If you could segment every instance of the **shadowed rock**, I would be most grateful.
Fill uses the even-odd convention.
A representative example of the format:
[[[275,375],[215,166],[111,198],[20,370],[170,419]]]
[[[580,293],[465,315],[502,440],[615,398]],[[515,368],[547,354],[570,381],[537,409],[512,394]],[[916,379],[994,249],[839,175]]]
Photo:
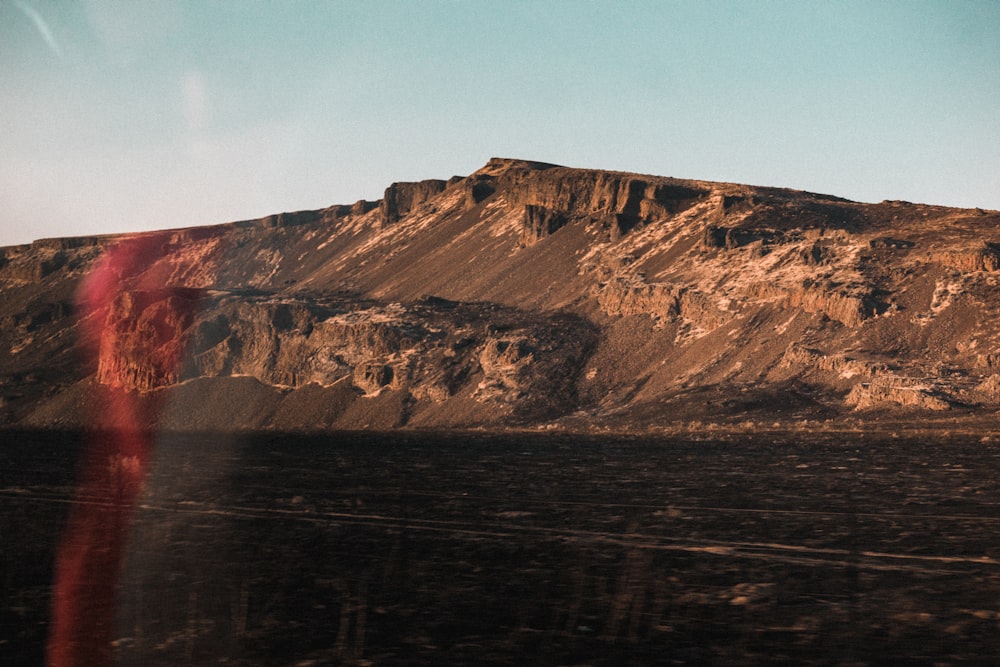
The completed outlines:
[[[380,205],[382,227],[391,225],[444,190],[447,182],[440,180],[426,180],[421,182],[411,183],[402,182],[392,184],[385,190],[384,197]]]

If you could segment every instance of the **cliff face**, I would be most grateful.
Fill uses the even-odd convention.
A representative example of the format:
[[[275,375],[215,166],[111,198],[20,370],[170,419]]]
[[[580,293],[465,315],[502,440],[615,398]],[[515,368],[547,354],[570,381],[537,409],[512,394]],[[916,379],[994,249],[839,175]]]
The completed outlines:
[[[895,202],[863,204],[805,192],[571,168],[495,158],[471,176],[390,185],[383,200],[270,216],[256,220],[143,235],[144,255],[115,276],[116,298],[99,312],[77,307],[80,282],[121,238],[54,239],[0,250],[0,421],[30,425],[91,422],[88,399],[99,386],[167,399],[171,426],[232,428],[534,426],[645,428],[711,421],[906,418],[915,414],[971,420],[1000,410],[1000,300],[1000,213]]]

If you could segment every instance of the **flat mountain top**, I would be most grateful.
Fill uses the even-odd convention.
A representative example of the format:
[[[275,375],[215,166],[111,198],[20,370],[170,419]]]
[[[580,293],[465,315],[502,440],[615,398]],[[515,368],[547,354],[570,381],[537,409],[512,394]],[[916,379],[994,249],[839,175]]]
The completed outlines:
[[[148,425],[169,428],[316,430],[351,428],[535,428],[646,431],[719,428],[853,428],[870,424],[989,429],[1000,408],[1000,212],[889,201],[871,204],[794,190],[575,168],[495,157],[469,176],[390,184],[383,198],[218,225],[133,235],[48,239],[0,250],[0,423],[28,427],[108,425],[104,404],[121,394],[142,405]]]

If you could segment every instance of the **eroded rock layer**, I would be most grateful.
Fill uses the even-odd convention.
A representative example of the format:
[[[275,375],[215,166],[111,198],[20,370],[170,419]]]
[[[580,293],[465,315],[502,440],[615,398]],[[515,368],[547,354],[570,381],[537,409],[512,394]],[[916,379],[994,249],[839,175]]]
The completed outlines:
[[[0,423],[38,426],[100,424],[100,391],[126,392],[168,404],[159,425],[183,428],[329,428],[468,427],[669,428],[687,423],[910,418],[914,415],[976,420],[1000,410],[1000,286],[1000,213],[897,202],[866,204],[798,191],[569,168],[518,160],[494,159],[470,176],[389,185],[383,200],[275,215],[255,220],[126,237],[51,239],[0,250]],[[141,237],[144,254],[115,275],[114,298],[97,309],[81,307],[81,285],[111,248]]]

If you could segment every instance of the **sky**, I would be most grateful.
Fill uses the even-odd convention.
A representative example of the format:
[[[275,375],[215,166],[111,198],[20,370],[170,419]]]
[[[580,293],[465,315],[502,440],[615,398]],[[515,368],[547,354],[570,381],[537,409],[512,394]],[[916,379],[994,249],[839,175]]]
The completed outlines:
[[[803,189],[872,202],[891,199],[1000,210],[1000,2],[963,0],[887,2],[779,1],[713,2],[460,1],[132,0],[0,0],[0,247],[44,238],[204,225],[380,197],[389,183],[470,174],[494,156],[523,158],[574,166]]]

